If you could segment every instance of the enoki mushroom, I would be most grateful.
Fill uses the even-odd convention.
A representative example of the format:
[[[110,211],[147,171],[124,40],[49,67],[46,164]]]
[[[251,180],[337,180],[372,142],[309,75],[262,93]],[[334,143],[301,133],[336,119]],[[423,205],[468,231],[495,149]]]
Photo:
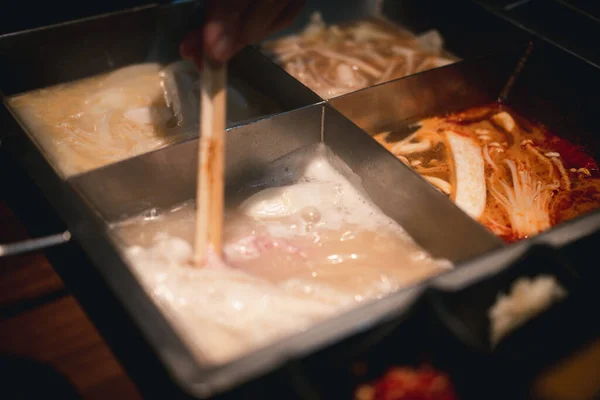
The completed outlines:
[[[529,141],[523,145],[541,164],[547,166],[547,176],[537,177],[535,171],[526,159],[517,161],[509,159],[504,160],[510,174],[510,180],[498,176],[503,170],[493,162],[488,149],[484,147],[484,153],[487,161],[492,167],[494,172],[489,179],[489,189],[492,196],[505,210],[508,216],[513,234],[519,238],[525,238],[538,233],[551,227],[550,208],[550,203],[555,191],[559,189],[570,190],[570,179],[559,158],[553,157],[549,159],[540,153]]]
[[[529,168],[521,163],[517,164],[511,159],[504,160],[510,171],[512,180],[511,185],[504,179],[497,182],[501,188],[496,188],[497,184],[491,178],[489,188],[491,194],[506,211],[508,215],[513,233],[520,238],[525,238],[538,233],[551,227],[551,222],[549,212],[549,206],[554,190],[559,188],[561,184],[545,184],[533,177]]]
[[[263,48],[291,74],[324,98],[329,98],[425,70],[445,65],[456,61],[442,55],[443,40],[437,31],[429,31],[418,37],[385,21],[363,21],[343,26],[327,26],[319,14],[314,13],[310,23],[301,34],[275,40],[264,44]],[[313,68],[305,68],[312,64]],[[322,77],[329,77],[325,81]]]

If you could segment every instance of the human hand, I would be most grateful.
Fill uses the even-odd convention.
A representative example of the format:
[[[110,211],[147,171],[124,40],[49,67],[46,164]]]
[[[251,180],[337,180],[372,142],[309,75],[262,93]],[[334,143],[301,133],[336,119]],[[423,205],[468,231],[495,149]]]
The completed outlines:
[[[201,70],[205,54],[216,63],[225,63],[246,45],[257,42],[286,27],[292,22],[305,4],[305,0],[208,0],[206,23],[203,26],[190,32],[181,43],[180,50],[182,57],[193,60],[197,67]]]

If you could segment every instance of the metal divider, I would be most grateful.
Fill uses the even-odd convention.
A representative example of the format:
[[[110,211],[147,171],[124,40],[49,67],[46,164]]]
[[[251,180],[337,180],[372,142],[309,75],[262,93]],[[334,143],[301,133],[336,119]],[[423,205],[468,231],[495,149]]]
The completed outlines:
[[[113,164],[72,178],[67,181],[89,202],[92,207],[108,224],[137,215],[151,208],[167,209],[183,202],[194,198],[197,174],[198,139],[192,139],[185,142]],[[322,103],[229,129],[226,134],[226,185],[231,190],[255,176],[260,174],[263,168],[271,162],[300,148],[320,141],[320,120]]]
[[[423,118],[457,111],[470,107],[496,101],[525,51],[525,47],[519,47],[511,52],[479,57],[396,80],[342,96],[328,101],[329,104],[370,135],[386,131],[406,131],[406,137],[410,132],[409,125]]]

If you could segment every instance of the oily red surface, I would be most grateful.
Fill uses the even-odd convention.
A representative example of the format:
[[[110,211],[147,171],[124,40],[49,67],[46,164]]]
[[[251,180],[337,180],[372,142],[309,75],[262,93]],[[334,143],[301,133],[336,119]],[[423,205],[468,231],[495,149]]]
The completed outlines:
[[[566,140],[547,132],[547,141],[546,146],[561,154],[563,160],[566,168],[587,168],[591,173],[598,172],[598,166],[593,157],[586,153],[584,149]]]
[[[566,195],[561,195],[555,202],[552,212],[553,225],[559,224],[597,209],[600,204],[600,171],[597,163],[594,159],[584,148],[556,135],[545,127],[541,126],[545,139],[542,143],[538,143],[546,152],[556,152],[560,154],[564,167],[569,171],[573,170],[586,169],[592,175],[588,178],[574,178],[578,173],[572,173],[572,191]],[[497,112],[503,109],[509,113],[525,131],[530,131],[533,123],[522,117],[508,106],[498,101],[484,106],[470,108],[462,112],[454,113],[447,116],[447,120],[458,125],[468,125],[489,118],[490,114]],[[525,238],[510,234],[511,235],[498,235],[507,243],[512,243]],[[455,130],[460,134],[460,130]],[[511,140],[507,136],[507,141]]]

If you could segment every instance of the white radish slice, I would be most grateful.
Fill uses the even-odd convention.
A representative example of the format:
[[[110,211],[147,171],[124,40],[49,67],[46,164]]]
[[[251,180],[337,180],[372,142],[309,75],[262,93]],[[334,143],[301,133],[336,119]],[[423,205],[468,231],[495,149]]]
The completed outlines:
[[[503,127],[506,131],[511,132],[515,129],[516,124],[514,120],[509,113],[503,111],[499,113],[492,116],[493,121]]]
[[[456,204],[460,208],[473,218],[478,219],[482,214],[485,208],[486,200],[486,187],[484,161],[481,148],[473,139],[463,136],[452,131],[447,131],[446,136],[453,161],[455,177],[455,187],[454,200]]]
[[[450,195],[452,191],[452,187],[449,183],[444,180],[440,178],[429,176],[423,176],[424,180],[425,179],[445,194]]]

